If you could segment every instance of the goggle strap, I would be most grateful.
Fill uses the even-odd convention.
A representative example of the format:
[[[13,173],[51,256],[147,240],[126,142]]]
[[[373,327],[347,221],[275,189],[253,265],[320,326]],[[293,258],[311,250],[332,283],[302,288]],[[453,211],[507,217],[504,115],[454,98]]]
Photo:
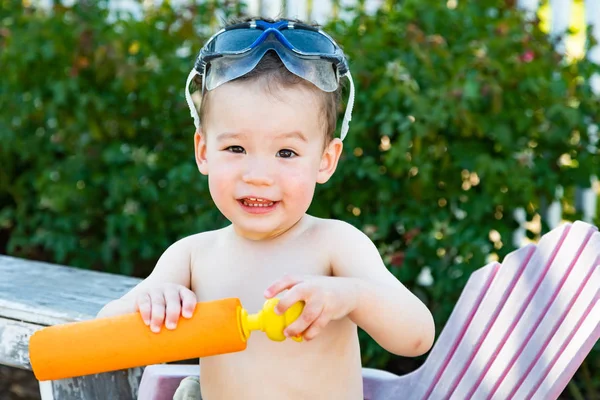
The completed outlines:
[[[345,112],[344,117],[341,128],[340,139],[343,141],[347,134],[349,130],[349,124],[352,118],[352,113],[354,104],[355,96],[355,89],[352,77],[349,70],[346,74],[350,83],[350,90],[348,102]]]
[[[349,130],[349,124],[351,120],[355,97],[355,86],[350,72],[349,70],[346,74],[350,83],[350,90],[348,102],[345,112],[340,135],[340,139],[344,140]],[[193,119],[197,131],[200,127],[200,118],[192,99],[189,91],[189,87],[193,79],[197,75],[199,75],[195,68],[193,68],[187,77],[185,89],[185,98],[190,111],[191,116]]]
[[[200,127],[200,118],[192,100],[191,95],[189,91],[189,87],[194,77],[199,74],[194,67],[189,74],[186,81],[185,92],[185,98],[195,125],[197,131]]]

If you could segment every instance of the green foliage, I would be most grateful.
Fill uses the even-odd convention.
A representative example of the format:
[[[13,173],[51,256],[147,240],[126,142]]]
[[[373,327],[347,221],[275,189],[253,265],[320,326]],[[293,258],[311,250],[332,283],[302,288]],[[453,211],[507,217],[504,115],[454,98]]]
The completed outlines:
[[[599,67],[587,61],[568,64],[556,53],[549,38],[533,23],[525,22],[522,14],[498,0],[460,1],[455,9],[448,8],[445,1],[405,0],[372,16],[362,14],[350,22],[336,21],[328,28],[340,41],[349,57],[355,81],[358,85],[354,116],[343,159],[331,183],[317,193],[313,209],[316,214],[348,220],[367,231],[378,246],[391,270],[431,307],[439,330],[454,306],[470,274],[487,262],[487,256],[494,251],[500,259],[513,249],[512,234],[517,226],[512,216],[516,208],[523,207],[531,215],[542,212],[543,202],[553,199],[557,187],[589,186],[590,175],[600,169],[600,154],[589,146],[588,126],[598,124],[600,101],[590,88],[590,77]],[[367,341],[363,357],[376,366],[390,365],[390,360],[373,342]],[[583,379],[588,399],[599,393],[600,380]],[[419,285],[417,277],[425,267],[431,271],[433,282],[430,286]],[[596,351],[588,359],[586,367],[598,373],[599,358]]]
[[[0,132],[2,167],[0,174],[0,227],[9,231],[8,252],[31,258],[44,258],[79,266],[129,274],[136,268],[138,274],[147,273],[161,252],[176,239],[215,224],[220,218],[210,199],[205,181],[197,171],[192,152],[194,130],[184,98],[184,81],[193,64],[193,57],[207,37],[215,3],[177,11],[167,5],[148,12],[140,22],[126,17],[110,22],[105,3],[88,2],[70,7],[55,6],[51,15],[22,6],[20,1],[4,1],[3,8],[9,11],[2,20],[0,63],[2,67]]]
[[[310,211],[316,215],[346,220],[366,231],[378,246],[389,268],[432,309],[440,332],[471,272],[485,264],[491,252],[501,258],[514,248],[511,237],[516,225],[512,217],[515,208],[524,207],[530,216],[542,211],[543,204],[553,198],[556,187],[589,186],[589,176],[600,169],[600,156],[589,146],[588,125],[598,125],[600,102],[588,83],[598,67],[588,62],[566,63],[554,52],[550,38],[502,0],[459,1],[455,10],[436,0],[407,0],[370,16],[360,12],[354,21],[334,21],[326,28],[346,50],[357,87],[355,111],[343,158],[333,179],[318,190]],[[105,2],[83,2],[73,7],[55,6],[50,14],[24,7],[20,0],[0,0],[3,12],[0,18],[0,159],[0,249],[14,255],[139,276],[147,274],[163,250],[178,238],[225,224],[210,198],[205,179],[197,172],[192,151],[193,124],[183,97],[183,86],[196,52],[215,27],[214,8],[223,8],[226,15],[244,11],[225,1],[213,1],[178,11],[167,4],[147,11],[141,20],[108,18]],[[415,367],[414,361],[387,356],[372,340],[362,337],[364,364],[400,372]],[[597,350],[588,359],[569,391],[590,398],[598,394],[600,364]],[[417,279],[426,267],[433,281],[426,286]]]

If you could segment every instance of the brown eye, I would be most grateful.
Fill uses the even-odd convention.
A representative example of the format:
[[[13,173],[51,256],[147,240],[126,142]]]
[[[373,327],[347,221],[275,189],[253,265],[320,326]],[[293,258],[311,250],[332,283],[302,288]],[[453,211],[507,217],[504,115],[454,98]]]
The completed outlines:
[[[283,158],[291,158],[297,156],[297,152],[296,154],[294,151],[287,149],[283,149],[279,151],[278,150],[277,156]]]
[[[243,147],[239,146],[230,146],[225,149],[225,150],[230,152],[238,154],[242,154],[246,152],[245,151]]]

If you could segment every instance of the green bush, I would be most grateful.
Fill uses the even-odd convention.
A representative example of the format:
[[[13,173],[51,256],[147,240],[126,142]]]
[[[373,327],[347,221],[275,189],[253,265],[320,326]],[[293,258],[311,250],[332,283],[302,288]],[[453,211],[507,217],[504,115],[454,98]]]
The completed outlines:
[[[125,18],[107,23],[108,13],[102,3],[90,2],[70,8],[57,6],[50,15],[23,8],[20,0],[7,3],[13,9],[3,20],[2,52],[0,62],[2,66],[0,131],[2,166],[0,178],[0,226],[9,231],[7,252],[31,258],[45,258],[86,268],[102,269],[127,274],[146,274],[158,256],[174,239],[214,225],[219,218],[207,191],[205,181],[196,169],[192,151],[194,129],[183,96],[185,79],[193,63],[193,57],[207,37],[211,11],[207,5],[177,13],[167,5],[147,13],[143,22]]]
[[[310,211],[316,215],[347,220],[367,232],[378,246],[388,267],[431,307],[440,332],[471,272],[485,264],[491,252],[501,258],[514,248],[510,237],[517,226],[512,217],[515,208],[524,207],[531,218],[553,197],[557,186],[588,186],[590,174],[600,169],[600,156],[589,146],[588,125],[598,125],[600,102],[590,89],[589,78],[599,68],[587,61],[566,64],[554,51],[550,39],[512,7],[499,0],[460,1],[454,10],[438,0],[407,0],[369,16],[359,11],[354,21],[333,21],[326,29],[344,45],[357,87],[355,111],[340,167],[331,182],[319,189]],[[148,274],[161,252],[177,238],[225,224],[209,197],[205,179],[196,170],[192,149],[193,125],[183,97],[184,80],[202,43],[215,28],[214,7],[225,9],[225,15],[242,13],[243,8],[216,1],[178,11],[167,4],[147,11],[139,22],[131,18],[109,19],[104,2],[84,2],[73,7],[55,6],[51,14],[24,7],[21,0],[0,0],[3,12],[0,21],[0,160],[0,245],[8,254],[139,276]],[[597,349],[588,357],[569,389],[574,398],[591,398],[600,392],[600,359]],[[363,336],[364,364],[403,373],[423,361],[390,357],[372,341]],[[428,286],[417,278],[426,267],[433,280]]]
[[[501,0],[460,1],[454,10],[441,1],[408,0],[382,10],[374,16],[362,15],[350,22],[334,21],[330,27],[349,56],[354,77],[358,85],[355,113],[341,166],[330,185],[317,193],[314,209],[321,215],[346,219],[370,232],[391,270],[429,305],[440,328],[453,308],[471,272],[487,263],[487,254],[494,253],[501,258],[514,249],[511,235],[518,226],[512,216],[516,208],[523,207],[532,215],[541,211],[543,200],[552,200],[557,187],[589,186],[590,174],[600,169],[600,156],[589,146],[588,125],[598,125],[600,101],[590,88],[590,77],[599,67],[587,61],[571,64],[563,62],[547,35],[540,31],[536,23],[525,22],[522,14]],[[600,372],[600,359],[597,349],[588,358],[578,377],[580,385],[571,384],[573,396],[582,390],[589,399],[600,393],[600,380],[592,377]],[[363,355],[368,363],[389,368],[394,363],[374,344],[368,340]],[[430,286],[419,285],[417,278],[424,267],[431,271],[433,282]]]

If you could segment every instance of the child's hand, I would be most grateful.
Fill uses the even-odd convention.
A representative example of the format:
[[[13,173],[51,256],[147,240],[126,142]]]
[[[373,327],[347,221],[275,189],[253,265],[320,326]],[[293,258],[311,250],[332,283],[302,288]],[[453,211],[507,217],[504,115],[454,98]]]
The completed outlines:
[[[284,330],[284,334],[289,337],[302,334],[303,338],[308,341],[316,337],[330,321],[344,318],[357,307],[359,291],[356,279],[352,278],[321,276],[310,276],[303,278],[286,276],[271,285],[264,293],[266,298],[271,298],[285,290],[290,289],[281,298],[275,309],[276,313],[282,314],[290,307],[298,301],[305,301],[304,310],[298,319]]]
[[[175,329],[181,314],[185,318],[191,318],[197,302],[196,296],[193,291],[184,286],[170,283],[157,287],[151,288],[137,296],[136,301],[136,308],[140,313],[145,324],[150,326],[151,330],[156,333],[160,332],[161,327],[164,321],[167,329]]]

